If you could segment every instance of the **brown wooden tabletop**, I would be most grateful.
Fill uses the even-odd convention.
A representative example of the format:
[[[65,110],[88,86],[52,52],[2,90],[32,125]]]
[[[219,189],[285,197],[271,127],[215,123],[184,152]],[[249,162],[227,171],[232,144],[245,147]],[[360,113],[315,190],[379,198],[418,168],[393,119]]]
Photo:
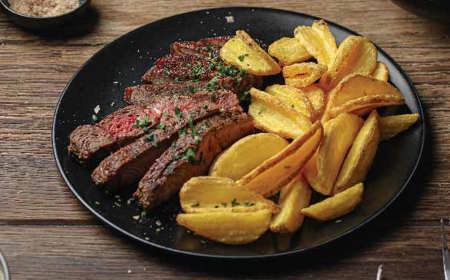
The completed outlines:
[[[266,279],[270,278],[297,279],[374,279],[378,265],[383,264],[386,279],[442,279],[439,221],[440,217],[450,217],[450,147],[448,142],[450,131],[450,29],[406,12],[389,1],[356,0],[288,1],[199,1],[95,0],[91,19],[68,30],[90,29],[71,36],[40,36],[29,33],[10,23],[4,15],[0,13],[0,248],[7,258],[13,279],[225,279],[233,277],[241,279]],[[54,108],[60,93],[75,71],[92,55],[110,41],[148,22],[179,13],[207,7],[245,5],[281,8],[310,14],[334,21],[367,36],[391,55],[410,76],[418,90],[427,114],[429,136],[431,140],[426,151],[426,163],[416,181],[395,205],[368,227],[346,240],[305,258],[296,257],[262,264],[235,264],[213,263],[168,255],[156,250],[140,247],[103,226],[76,200],[59,175],[52,155],[51,130]]]

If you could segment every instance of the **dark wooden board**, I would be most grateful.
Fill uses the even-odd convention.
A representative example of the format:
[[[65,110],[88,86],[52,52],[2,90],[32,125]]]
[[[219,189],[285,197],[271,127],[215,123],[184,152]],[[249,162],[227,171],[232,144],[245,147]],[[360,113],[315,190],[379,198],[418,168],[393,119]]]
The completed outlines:
[[[205,278],[216,279],[246,275],[219,267],[207,270],[198,265],[161,255],[158,251],[146,252],[99,225],[96,219],[80,206],[58,175],[51,151],[50,134],[53,111],[59,94],[73,74],[92,54],[117,37],[146,23],[167,16],[196,9],[219,6],[248,5],[274,7],[307,13],[334,21],[367,36],[390,54],[410,76],[419,92],[427,114],[431,139],[429,156],[423,177],[414,190],[399,202],[400,206],[395,212],[376,221],[377,232],[369,234],[363,244],[359,236],[359,245],[340,251],[333,252],[331,257],[325,254],[315,264],[301,265],[303,260],[292,261],[292,268],[283,267],[272,273],[249,273],[248,278],[270,278],[283,275],[291,279],[307,278],[316,279],[374,279],[377,264],[384,264],[387,279],[437,279],[442,278],[438,224],[440,217],[450,217],[450,146],[448,141],[450,134],[450,28],[436,24],[403,11],[389,1],[350,0],[340,1],[220,1],[177,1],[176,5],[168,1],[144,1],[96,0],[94,4],[96,11],[92,13],[96,19],[68,28],[67,32],[75,35],[54,37],[31,34],[14,26],[0,13],[0,197],[0,250],[5,251],[14,279],[56,279],[64,277],[70,279],[170,279],[174,278],[191,279]],[[129,265],[132,273],[127,273]]]

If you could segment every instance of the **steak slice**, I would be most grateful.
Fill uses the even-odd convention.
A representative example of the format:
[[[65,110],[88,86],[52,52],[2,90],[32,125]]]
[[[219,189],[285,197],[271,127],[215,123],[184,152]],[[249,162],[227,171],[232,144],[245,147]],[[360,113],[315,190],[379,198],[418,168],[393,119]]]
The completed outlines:
[[[134,125],[138,118],[148,121],[148,126],[151,127],[158,123],[161,112],[156,108],[149,108],[141,106],[132,105],[121,109],[109,115],[95,125],[82,125],[76,128],[70,135],[70,143],[68,148],[69,152],[73,153],[79,160],[84,161],[93,158],[100,158],[105,155],[121,146],[126,145],[144,133],[143,129]]]
[[[206,81],[193,82],[195,81],[186,81],[182,83],[175,83],[173,82],[165,84],[144,84],[136,86],[126,88],[124,92],[124,101],[130,104],[138,104],[142,105],[151,104],[155,102],[162,96],[173,96],[190,95],[196,92],[204,90],[206,85]]]
[[[213,116],[197,123],[193,129],[191,128],[185,136],[180,138],[168,149],[157,160],[150,168],[140,182],[138,189],[134,195],[139,201],[144,208],[151,208],[168,199],[179,190],[186,181],[193,177],[206,174],[212,162],[219,153],[239,139],[251,133],[254,129],[253,123],[252,119],[245,114],[239,111],[232,111]]]
[[[179,97],[180,100],[185,99],[191,102],[189,105],[181,108],[167,109],[163,115],[157,128],[150,130],[147,135],[142,136],[132,143],[126,146],[121,148],[103,160],[91,175],[92,179],[96,185],[104,185],[112,189],[116,189],[121,186],[126,186],[137,182],[145,173],[153,162],[164,152],[183,130],[182,129],[187,125],[193,126],[194,122],[222,111],[228,111],[233,109],[242,110],[236,97],[232,92],[223,90],[215,93],[203,92],[195,94],[191,97]]]
[[[200,57],[196,55],[167,55],[157,59],[153,66],[146,72],[142,78],[143,81],[154,84],[164,84],[168,82],[177,82],[189,80],[204,80],[208,81],[216,75],[216,71],[214,71],[214,64],[210,63],[209,59],[205,57]]]
[[[231,37],[229,36],[219,36],[221,37],[204,38],[197,41],[185,41],[175,42],[170,45],[170,53],[177,55],[194,55],[207,57],[214,56],[218,56],[221,48]]]

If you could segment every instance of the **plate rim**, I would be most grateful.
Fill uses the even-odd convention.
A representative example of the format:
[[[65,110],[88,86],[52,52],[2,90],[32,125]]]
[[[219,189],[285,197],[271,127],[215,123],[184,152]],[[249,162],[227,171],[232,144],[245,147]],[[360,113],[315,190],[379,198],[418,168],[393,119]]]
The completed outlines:
[[[315,20],[322,19],[328,23],[346,31],[351,34],[360,36],[360,34],[346,27],[324,18],[300,12],[276,8],[245,6],[231,6],[227,7],[219,7],[193,10],[186,12],[172,15],[154,20],[138,27],[126,33],[121,35],[105,45],[97,51],[81,65],[68,82],[60,94],[54,110],[51,136],[53,155],[59,173],[64,181],[78,201],[107,226],[112,228],[117,232],[133,241],[164,251],[180,255],[219,260],[264,260],[288,256],[299,255],[306,252],[317,250],[336,242],[349,235],[359,230],[371,222],[392,205],[410,184],[417,172],[423,160],[423,155],[427,136],[427,130],[423,106],[418,92],[409,76],[394,59],[375,43],[373,43],[379,52],[386,57],[388,61],[394,65],[398,70],[401,76],[407,83],[417,102],[417,107],[420,118],[420,122],[422,129],[419,152],[414,165],[410,173],[397,193],[390,198],[386,203],[370,216],[365,219],[360,223],[329,239],[312,246],[288,251],[261,255],[256,254],[250,255],[224,255],[189,251],[175,248],[162,245],[139,237],[122,228],[106,218],[89,205],[81,196],[66,176],[60,160],[56,146],[56,132],[57,118],[61,103],[68,89],[74,80],[82,70],[106,49],[118,41],[139,31],[153,24],[176,17],[194,13],[223,10],[246,10],[250,11],[259,10],[282,13],[288,13],[292,15],[310,18]]]

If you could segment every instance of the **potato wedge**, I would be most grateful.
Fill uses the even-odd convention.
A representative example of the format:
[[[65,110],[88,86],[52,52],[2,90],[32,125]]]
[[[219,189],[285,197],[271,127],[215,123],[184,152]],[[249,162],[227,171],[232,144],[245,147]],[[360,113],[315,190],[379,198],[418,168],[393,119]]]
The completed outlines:
[[[325,89],[332,89],[342,80],[347,76],[353,74],[370,75],[377,68],[377,49],[366,37],[350,35],[339,45],[335,59],[329,68],[327,73],[320,81],[321,86]]]
[[[334,188],[334,194],[344,191],[347,188],[356,184],[356,183],[364,181],[372,163],[376,153],[380,139],[380,130],[379,117],[375,109],[369,116],[358,133],[344,161]]]
[[[313,204],[308,207],[301,210],[301,213],[306,216],[320,221],[327,221],[335,219],[345,215],[349,213],[362,201],[362,197],[364,189],[363,183],[358,183],[358,184],[346,190],[331,197],[327,198],[320,202]]]
[[[343,113],[324,124],[324,137],[322,142],[316,153],[306,165],[304,170],[304,174],[311,187],[316,191],[324,195],[331,195],[340,169],[345,157],[364,121],[359,117],[353,114]]]
[[[250,212],[264,209],[268,209],[274,212],[278,212],[278,207],[270,200],[266,199],[261,195],[244,188],[240,188],[232,179],[228,178],[209,176],[201,176],[192,178],[185,183],[179,193],[180,199],[180,204],[184,212],[189,213],[216,212]]]
[[[266,197],[270,196],[276,193],[296,175],[315,152],[322,138],[323,130],[320,122],[316,122],[309,130],[289,144],[286,148],[276,155],[269,159],[236,182],[241,186],[247,188],[260,194]]]
[[[284,138],[272,133],[259,133],[244,137],[235,143],[216,158],[210,169],[209,175],[221,177],[226,177],[237,180],[255,168],[263,162],[278,153],[289,144]],[[265,147],[262,150],[261,147]]]
[[[281,69],[278,63],[270,56],[243,30],[237,30],[235,36],[226,42],[220,51],[220,56],[225,62],[250,73],[259,76],[263,76],[274,75],[280,73]]]
[[[266,87],[265,91],[279,99],[281,102],[297,111],[312,120],[315,116],[315,112],[310,100],[306,97],[304,93],[297,89],[291,86],[275,84],[270,86]]]
[[[318,86],[315,84],[300,89],[305,95],[309,100],[315,112],[315,118],[318,119],[322,114],[325,108],[325,94],[323,90]]]
[[[310,62],[305,62],[303,63],[297,63],[287,66],[283,67],[282,71],[284,79],[286,84],[297,88],[301,88],[306,87],[312,84],[316,81],[327,71],[327,66]]]
[[[211,240],[227,244],[246,244],[254,241],[259,238],[262,234],[268,230],[270,224],[272,213],[269,209],[257,210],[259,211],[241,213],[237,212],[213,212],[182,214],[178,214],[176,219],[177,223],[185,227],[199,235]]]
[[[335,39],[333,35],[330,31],[326,22],[322,20],[314,21],[311,27],[307,26],[299,26],[295,28],[294,33],[295,37],[299,39],[301,44],[304,46],[308,53],[310,53],[313,57],[317,59],[318,63],[330,67],[334,60],[336,55],[337,47]]]
[[[404,101],[402,94],[393,86],[389,83],[377,80],[371,77],[365,76],[359,74],[355,74],[347,77],[340,82],[329,94],[328,101],[322,121],[326,121],[344,112],[352,112],[369,108],[373,109],[384,106],[398,105],[403,103]]]
[[[301,214],[301,210],[309,205],[312,191],[300,173],[294,179],[281,189],[279,200],[278,202],[281,208],[280,212],[273,217],[270,227],[271,231],[283,233],[290,233],[294,232],[300,228],[303,222],[304,218],[303,214]]]
[[[391,138],[406,130],[414,124],[416,123],[419,118],[419,113],[413,114],[407,114],[388,116],[380,118],[381,140],[386,140]]]
[[[389,71],[387,67],[384,63],[380,62],[378,62],[376,67],[372,74],[372,77],[378,80],[387,82],[389,79]]]
[[[305,133],[311,126],[311,122],[307,117],[300,114],[297,111],[286,105],[273,96],[263,91],[253,88],[249,91],[252,97],[252,101],[249,107],[249,114],[253,117],[256,127],[264,131],[275,133],[286,138],[294,138]]]
[[[297,38],[282,37],[276,41],[271,44],[268,48],[268,53],[279,61],[280,64],[285,65],[290,65],[294,63],[303,62],[308,60],[312,57],[306,50]]]

